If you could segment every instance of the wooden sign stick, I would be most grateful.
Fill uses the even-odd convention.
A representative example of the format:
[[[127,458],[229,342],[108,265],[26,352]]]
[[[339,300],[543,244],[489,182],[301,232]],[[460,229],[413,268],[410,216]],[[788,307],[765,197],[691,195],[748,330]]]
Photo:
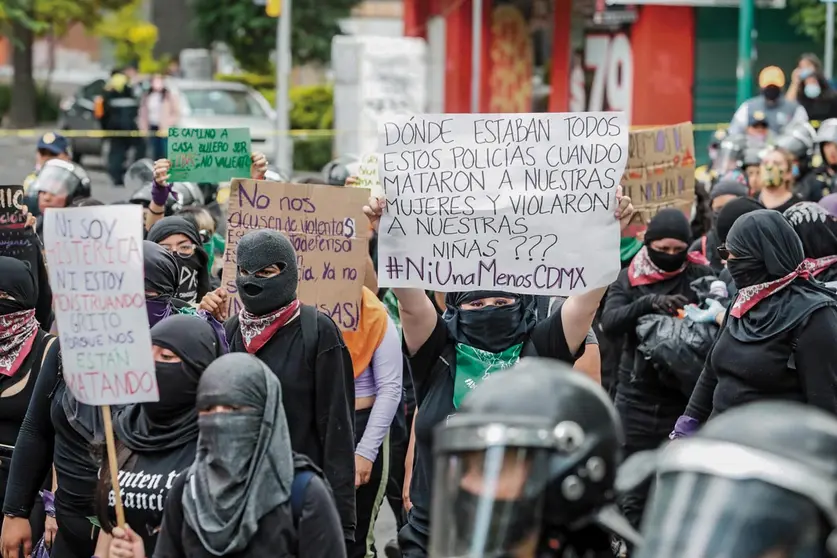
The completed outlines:
[[[124,527],[125,523],[125,517],[118,477],[118,466],[112,422],[110,406],[104,404],[101,408],[105,432],[107,454],[110,472],[112,487],[114,495],[117,526]]]

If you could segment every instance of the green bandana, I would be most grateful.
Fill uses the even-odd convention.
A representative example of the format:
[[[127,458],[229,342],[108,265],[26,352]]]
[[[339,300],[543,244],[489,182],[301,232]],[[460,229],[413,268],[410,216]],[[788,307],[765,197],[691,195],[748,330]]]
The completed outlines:
[[[519,359],[523,344],[515,345],[500,353],[493,353],[459,343],[461,344],[456,344],[456,362],[453,400],[454,406],[457,410],[463,399],[470,391],[474,389],[486,378],[492,374],[509,368],[516,363]]]
[[[625,262],[631,260],[639,251],[644,244],[635,238],[620,238],[620,261]]]
[[[391,289],[385,293],[382,301],[386,308],[390,318],[393,320],[400,335],[401,331],[401,323],[397,297],[396,297]]]

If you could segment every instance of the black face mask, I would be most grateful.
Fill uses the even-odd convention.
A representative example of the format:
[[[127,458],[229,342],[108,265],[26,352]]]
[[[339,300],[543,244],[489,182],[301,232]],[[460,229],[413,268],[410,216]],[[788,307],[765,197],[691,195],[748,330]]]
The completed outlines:
[[[296,274],[287,274],[283,272],[278,275],[268,278],[258,277],[253,274],[249,275],[237,275],[236,283],[243,306],[249,312],[256,316],[263,316],[288,305],[296,298],[297,280]]]
[[[19,301],[3,298],[5,299],[0,299],[0,316],[14,313],[22,311],[26,309]]]
[[[648,254],[651,261],[660,269],[665,272],[673,272],[679,270],[686,262],[688,255],[686,250],[674,254],[670,254],[652,249],[649,245],[648,250]]]
[[[770,85],[762,88],[762,96],[767,100],[773,102],[779,99],[781,92],[781,88],[774,85]]]
[[[459,330],[466,340],[460,341],[471,346],[494,353],[499,353],[517,344],[522,343],[525,337],[525,332],[522,332],[523,310],[521,301],[517,300],[514,304],[502,306],[490,306],[478,309],[468,310],[458,309],[458,322]]]
[[[732,258],[727,260],[726,265],[735,284],[737,289],[740,289],[769,281],[769,277],[766,277],[763,264],[752,258],[741,257],[743,258]]]
[[[170,418],[180,416],[196,405],[197,381],[191,377],[184,368],[184,363],[180,362],[163,363],[155,361],[155,368],[160,400],[156,402],[143,403],[144,409],[149,418],[157,422],[163,422]]]
[[[516,549],[540,524],[538,520],[540,509],[536,502],[523,498],[515,500],[498,500],[494,502],[494,507],[487,533],[486,550],[503,550],[510,552]],[[470,539],[462,542],[466,549],[470,543],[474,532],[474,526],[478,516],[478,507],[481,497],[461,488],[456,495],[453,504],[456,510],[457,533]]]
[[[195,255],[189,258],[180,260],[179,278],[179,282],[175,297],[186,302],[198,302],[198,295],[199,273],[203,272],[203,267]]]

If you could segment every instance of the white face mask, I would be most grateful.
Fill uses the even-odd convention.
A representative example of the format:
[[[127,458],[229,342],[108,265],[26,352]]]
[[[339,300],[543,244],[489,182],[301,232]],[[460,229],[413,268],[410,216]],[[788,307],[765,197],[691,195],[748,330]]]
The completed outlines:
[[[819,97],[822,91],[820,85],[817,83],[812,83],[808,84],[805,84],[804,89],[804,93],[806,97],[813,99]]]

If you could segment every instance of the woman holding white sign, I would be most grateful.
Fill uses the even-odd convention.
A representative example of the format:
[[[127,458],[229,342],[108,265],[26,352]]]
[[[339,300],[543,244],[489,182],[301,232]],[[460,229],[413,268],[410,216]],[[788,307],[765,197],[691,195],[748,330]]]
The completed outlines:
[[[411,507],[407,523],[399,534],[399,545],[404,558],[427,557],[429,530],[429,515],[433,477],[431,446],[433,428],[452,415],[465,395],[491,374],[508,368],[523,356],[549,357],[572,363],[583,353],[584,343],[606,288],[600,288],[581,295],[568,298],[559,312],[537,323],[534,297],[499,291],[479,291],[446,293],[446,313],[440,317],[422,289],[392,288],[399,301],[403,335],[409,358],[419,412],[416,417],[414,469],[410,489]],[[364,210],[376,231],[386,204],[384,199],[372,198]],[[623,197],[620,187],[616,195],[620,205],[615,214],[625,228],[634,213],[629,197]]]

